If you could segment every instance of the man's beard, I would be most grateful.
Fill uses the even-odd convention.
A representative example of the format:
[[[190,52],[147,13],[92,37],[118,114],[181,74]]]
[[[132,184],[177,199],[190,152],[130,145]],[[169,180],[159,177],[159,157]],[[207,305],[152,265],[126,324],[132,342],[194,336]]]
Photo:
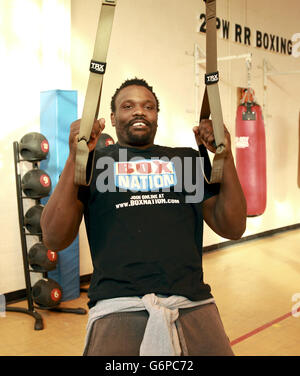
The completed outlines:
[[[127,133],[128,144],[139,146],[143,146],[148,144],[152,142],[152,134],[149,132],[137,133],[139,132],[134,133],[134,134],[130,132],[130,128],[128,128],[126,133]]]
[[[143,119],[140,119],[141,120],[145,123],[148,128],[146,132],[137,130],[132,132],[132,124],[138,120],[140,120],[138,119],[134,119],[136,120],[132,121],[126,125],[126,133],[127,139],[129,144],[133,146],[142,146],[147,145],[153,142],[156,131],[153,136],[153,130],[157,127],[156,123],[151,123]]]

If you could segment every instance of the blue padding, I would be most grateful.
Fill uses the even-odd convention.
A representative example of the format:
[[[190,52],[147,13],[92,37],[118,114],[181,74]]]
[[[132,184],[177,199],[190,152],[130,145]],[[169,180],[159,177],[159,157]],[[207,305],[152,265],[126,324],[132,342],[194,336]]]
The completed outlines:
[[[40,131],[47,139],[49,143],[49,152],[47,160],[40,162],[40,168],[46,171],[51,178],[52,186],[51,194],[58,182],[61,173],[63,169],[69,153],[69,134],[70,124],[77,119],[77,91],[55,90],[45,91],[40,93]],[[69,247],[64,250],[59,252],[59,259],[56,269],[48,273],[48,277],[54,279],[59,283],[63,290],[62,301],[72,300],[80,296],[79,245],[79,241],[78,236],[75,240]],[[45,205],[50,197],[41,200],[41,204]]]

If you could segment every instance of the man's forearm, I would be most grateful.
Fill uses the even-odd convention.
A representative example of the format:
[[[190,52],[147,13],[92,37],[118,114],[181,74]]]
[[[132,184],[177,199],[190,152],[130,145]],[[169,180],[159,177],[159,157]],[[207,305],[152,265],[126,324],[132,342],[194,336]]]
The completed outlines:
[[[83,212],[83,204],[77,199],[78,191],[78,187],[74,183],[75,160],[69,157],[67,161],[58,183],[43,211],[41,219],[41,225],[43,236],[43,241],[46,246],[54,250],[60,250],[65,248],[70,245],[77,235]]]
[[[241,237],[245,230],[246,226],[246,201],[238,177],[235,167],[232,153],[228,153],[230,154],[225,158],[224,163],[223,177],[221,183],[219,195],[218,194],[215,209],[215,215],[216,221],[222,233],[226,234],[226,237],[233,239],[237,239]]]

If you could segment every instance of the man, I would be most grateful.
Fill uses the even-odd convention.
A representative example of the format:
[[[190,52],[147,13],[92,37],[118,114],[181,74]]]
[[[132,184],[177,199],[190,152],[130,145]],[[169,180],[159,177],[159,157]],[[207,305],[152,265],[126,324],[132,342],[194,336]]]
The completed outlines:
[[[99,138],[105,126],[104,118],[95,122],[89,144],[89,151],[96,151],[92,182],[89,187],[79,187],[74,184],[75,155],[80,119],[71,125],[69,141],[70,153],[60,179],[43,212],[41,222],[44,244],[55,251],[66,248],[75,238],[84,213],[94,270],[89,291],[90,314],[84,355],[233,355],[209,286],[203,282],[202,259],[202,245],[203,219],[216,233],[225,238],[239,239],[245,230],[246,216],[246,203],[235,169],[229,134],[225,127],[225,154],[223,178],[221,184],[204,184],[204,192],[200,200],[192,200],[184,178],[190,175],[193,183],[198,182],[196,176],[201,169],[196,162],[200,154],[191,148],[172,148],[155,145],[154,140],[157,129],[159,102],[152,88],[144,80],[132,79],[124,82],[116,91],[111,102],[111,121],[116,130],[118,144],[95,150]],[[203,120],[193,131],[198,145],[214,152],[214,140],[211,121]],[[206,154],[204,169],[209,171],[209,160]],[[192,159],[193,165],[185,164]],[[114,168],[108,167],[110,160]]]

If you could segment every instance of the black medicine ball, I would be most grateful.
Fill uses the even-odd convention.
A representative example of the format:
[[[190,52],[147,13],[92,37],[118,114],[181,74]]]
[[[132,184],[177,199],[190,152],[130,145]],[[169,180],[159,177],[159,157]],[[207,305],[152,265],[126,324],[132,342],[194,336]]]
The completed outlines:
[[[36,282],[32,288],[32,293],[33,299],[35,303],[42,307],[53,307],[57,306],[60,302],[62,298],[62,289],[60,285],[54,280],[49,278],[45,278]]]
[[[38,234],[42,233],[40,222],[41,215],[44,208],[44,206],[40,205],[36,205],[32,207],[26,212],[26,213],[24,217],[24,223],[26,228],[30,233],[34,234]]]
[[[32,132],[23,136],[19,143],[19,151],[23,159],[27,161],[34,162],[43,160],[47,157],[49,150],[49,144],[46,138],[41,134],[37,132]]]
[[[26,196],[30,198],[37,199],[48,196],[51,189],[51,180],[48,174],[44,171],[40,169],[34,169],[27,172],[23,177],[21,183],[23,192]]]
[[[28,260],[33,270],[39,271],[40,270],[50,271],[55,269],[57,264],[58,258],[57,252],[50,250],[49,251],[43,243],[35,243],[30,249],[28,253]]]
[[[115,144],[115,143],[112,137],[107,134],[103,133],[102,133],[97,143],[96,148],[97,149],[101,149],[113,144]]]

